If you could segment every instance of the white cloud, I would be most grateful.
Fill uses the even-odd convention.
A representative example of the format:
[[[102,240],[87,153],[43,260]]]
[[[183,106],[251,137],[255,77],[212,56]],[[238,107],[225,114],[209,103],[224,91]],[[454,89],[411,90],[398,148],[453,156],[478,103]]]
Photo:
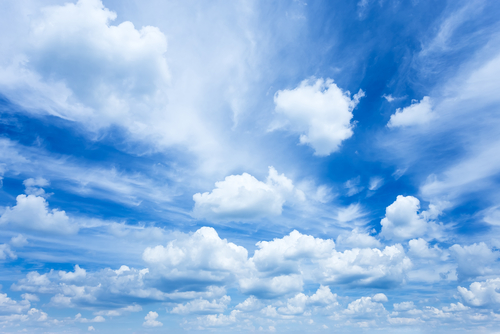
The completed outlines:
[[[388,313],[387,312],[383,305],[377,302],[374,302],[371,297],[362,297],[350,303],[347,308],[343,312],[344,314],[361,318],[366,318],[364,317],[371,318],[376,315],[380,315]]]
[[[219,282],[224,283],[231,280],[238,272],[244,270],[247,263],[248,253],[246,249],[219,237],[215,229],[208,227],[202,227],[190,236],[172,241],[165,247],[160,245],[153,248],[150,247],[146,248],[143,254],[143,259],[150,264],[151,268],[160,272],[162,276],[169,280],[177,280],[188,279],[203,282]]]
[[[415,306],[413,302],[411,301],[409,302],[405,302],[397,303],[393,304],[394,310],[397,311],[407,311],[415,308]]]
[[[442,254],[442,250],[436,245],[430,249],[428,242],[421,238],[416,239],[409,240],[409,254],[415,257],[424,258],[436,258]]]
[[[407,271],[412,267],[412,263],[405,253],[403,247],[399,244],[391,246],[386,246],[383,250],[366,248],[362,249],[356,248],[342,252],[333,251],[332,256],[318,261],[319,265],[316,274],[321,282],[329,284],[347,284],[353,286],[382,287],[383,288],[395,286],[401,284],[405,279]]]
[[[87,319],[82,317],[80,313],[78,313],[75,317],[75,321],[82,323],[90,323],[88,322],[94,323],[98,323],[105,322],[105,318],[99,315],[95,317],[92,319]]]
[[[144,327],[160,327],[164,324],[156,320],[158,317],[158,313],[153,311],[151,311],[145,316],[145,320],[146,320],[143,324]]]
[[[281,238],[276,238],[271,241],[261,241],[256,244],[259,249],[255,251],[252,261],[260,272],[285,273],[299,273],[299,264],[300,260],[304,259],[308,260],[313,259],[319,259],[329,257],[335,247],[334,240],[328,239],[315,238],[312,236],[302,234],[295,230],[288,235]]]
[[[353,133],[351,120],[353,116],[352,111],[357,105],[365,93],[361,90],[351,98],[349,92],[344,92],[330,79],[318,79],[314,83],[312,79],[302,81],[298,87],[292,90],[281,90],[275,93],[274,99],[276,112],[284,116],[287,122],[287,128],[294,132],[300,133],[300,143],[310,145],[315,151],[315,155],[326,156],[338,150],[343,140],[350,138]]]
[[[345,182],[344,186],[347,190],[347,196],[349,196],[349,197],[359,193],[360,192],[365,188],[359,185],[361,180],[359,175],[358,177],[351,179],[346,182]]]
[[[71,272],[59,271],[59,275],[62,281],[71,281],[79,279],[84,279],[86,276],[86,270],[82,268],[79,267],[79,265],[75,265],[74,268],[74,272]]]
[[[0,218],[0,224],[9,224],[14,228],[24,228],[41,231],[62,234],[70,234],[78,232],[78,226],[71,222],[69,218],[64,211],[53,209],[49,211],[47,201],[42,197],[31,195],[20,195],[16,197],[17,202],[16,206],[7,208]]]
[[[45,179],[40,177],[40,178],[33,179],[35,178],[30,178],[23,181],[24,187],[25,185],[25,193],[29,195],[40,196],[44,197],[45,193],[45,190],[41,187],[45,187],[50,184],[48,180]]]
[[[95,331],[95,328],[93,326],[89,326],[88,329],[88,331]]]
[[[450,247],[450,253],[457,260],[458,264],[457,270],[458,278],[462,280],[475,277],[500,273],[496,260],[500,257],[500,252],[492,250],[483,242],[476,244],[476,243],[469,246],[461,246],[457,244]]]
[[[382,246],[381,242],[374,237],[364,232],[360,231],[356,228],[347,234],[340,234],[337,238],[336,242],[338,246],[356,248],[381,248]]]
[[[415,102],[411,105],[402,109],[397,109],[395,114],[391,115],[391,117],[387,125],[387,126],[391,128],[398,127],[402,127],[416,125],[422,125],[427,123],[431,121],[436,116],[432,110],[432,106],[431,99],[426,95],[419,103]]]
[[[12,260],[16,260],[17,258],[17,256],[14,251],[11,250],[10,245],[6,244],[0,244],[0,260],[4,260],[8,258],[9,258]]]
[[[420,205],[420,201],[416,198],[412,196],[406,196],[398,195],[396,201],[386,208],[386,216],[381,221],[382,229],[380,235],[387,239],[409,239],[425,235],[427,233],[437,236],[439,234],[440,226],[425,219],[427,214],[419,214]]]
[[[203,313],[223,313],[232,299],[226,295],[218,300],[214,300],[210,301],[200,298],[189,302],[185,304],[179,304],[172,309],[170,313],[177,314]]]
[[[378,176],[376,176],[370,178],[369,185],[368,189],[371,191],[374,191],[380,188],[384,183],[384,179]]]
[[[27,238],[22,235],[23,234],[18,234],[18,235],[11,238],[10,244],[13,246],[18,247],[22,247],[28,244]]]
[[[265,298],[274,298],[294,292],[302,291],[304,283],[302,276],[298,274],[280,275],[275,275],[271,276],[267,275],[259,275],[259,273],[254,273],[254,276],[241,278],[238,282],[241,291],[246,294],[250,294],[264,297]]]
[[[240,310],[244,312],[249,312],[254,311],[261,308],[262,304],[255,296],[251,296],[242,302],[237,305],[236,305],[235,309]]]
[[[7,296],[7,294],[0,293],[0,313],[8,313],[6,314],[15,313],[22,313],[26,311],[30,308],[30,303],[29,298],[27,298],[23,300],[18,302],[18,301],[13,300]]]
[[[372,299],[373,301],[378,302],[388,302],[388,299],[386,295],[382,293],[378,293],[376,294],[372,297]]]
[[[224,181],[216,182],[216,187],[212,192],[198,193],[192,197],[195,202],[195,206],[193,212],[196,217],[205,218],[213,220],[238,220],[255,219],[270,216],[276,216],[281,214],[285,202],[303,201],[305,197],[303,192],[295,188],[291,180],[287,178],[284,174],[279,175],[273,167],[269,167],[269,174],[265,183],[246,173],[239,175],[235,175],[227,176]]]
[[[498,308],[500,305],[500,293],[498,292],[500,289],[500,278],[493,279],[489,279],[483,282],[474,282],[470,284],[469,289],[459,286],[457,289],[465,303],[469,305],[478,307],[487,306]]]

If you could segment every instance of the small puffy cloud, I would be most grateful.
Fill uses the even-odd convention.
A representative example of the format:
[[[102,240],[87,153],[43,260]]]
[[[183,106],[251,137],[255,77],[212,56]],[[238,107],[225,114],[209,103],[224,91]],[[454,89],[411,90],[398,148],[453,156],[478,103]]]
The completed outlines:
[[[25,187],[25,193],[29,195],[42,196],[46,195],[45,194],[45,190],[41,188],[47,186],[50,184],[48,180],[45,179],[40,177],[41,178],[30,178],[23,181],[23,183]]]
[[[86,270],[82,268],[79,267],[79,265],[75,265],[74,268],[74,272],[71,272],[59,271],[59,275],[61,279],[61,281],[70,281],[78,279],[82,279],[86,277]]]
[[[176,314],[204,313],[223,313],[232,299],[226,295],[218,300],[214,300],[210,301],[200,298],[189,302],[185,304],[180,304],[176,306],[172,309],[171,313]]]
[[[376,294],[372,297],[372,299],[373,301],[378,302],[388,302],[388,299],[386,295],[382,293],[378,293]]]
[[[418,212],[420,208],[420,201],[416,198],[412,196],[406,196],[398,195],[396,201],[386,208],[386,216],[381,221],[382,229],[380,235],[387,239],[408,239],[424,235],[427,231],[429,227],[429,222]]]
[[[249,312],[254,311],[261,308],[262,304],[255,296],[251,296],[242,302],[237,305],[236,305],[235,309],[245,312]]]
[[[457,288],[460,295],[465,303],[471,306],[482,307],[489,307],[500,308],[500,278],[496,278],[494,279],[489,279],[483,282],[474,282],[470,284],[469,289],[460,286]]]
[[[395,114],[391,115],[390,119],[387,126],[391,128],[425,124],[432,120],[435,116],[432,110],[432,106],[431,99],[426,95],[420,102],[416,103],[402,109],[398,108]]]
[[[458,279],[463,280],[479,276],[499,273],[498,264],[496,261],[500,256],[500,252],[491,250],[484,242],[478,244],[476,243],[469,246],[461,246],[457,244],[454,245],[449,248],[450,253],[457,261],[458,265],[457,269]]]
[[[95,328],[93,326],[89,326],[88,329],[88,331],[95,331]]]
[[[151,311],[145,316],[145,320],[146,320],[143,324],[144,327],[160,327],[164,324],[156,320],[158,317],[158,313],[153,311]]]
[[[78,313],[75,317],[75,321],[82,323],[90,323],[88,322],[94,323],[98,323],[105,322],[105,318],[99,315],[95,317],[92,319],[87,319],[82,317],[80,313]]]
[[[231,279],[234,275],[246,267],[248,252],[244,247],[239,246],[220,238],[215,229],[208,227],[202,227],[190,236],[174,240],[168,243],[166,247],[161,245],[152,248],[148,246],[143,253],[143,259],[150,264],[151,269],[160,272],[163,277],[168,280],[181,280],[186,279],[203,282],[226,282]]]
[[[371,297],[362,297],[350,303],[347,308],[343,312],[344,314],[352,316],[358,318],[371,318],[377,315],[383,315],[387,312],[383,305],[377,302],[374,302]]]
[[[303,192],[295,188],[291,180],[287,178],[284,174],[279,174],[273,167],[269,167],[269,173],[266,182],[261,182],[254,177],[246,173],[239,175],[235,175],[227,176],[224,181],[216,182],[216,187],[212,192],[198,193],[193,196],[193,200],[195,201],[194,216],[214,220],[237,220],[256,219],[264,217],[281,215],[285,201],[303,201],[305,197]]]
[[[0,218],[0,224],[9,224],[15,227],[19,227],[27,229],[60,234],[70,234],[78,232],[78,226],[71,222],[69,218],[64,211],[53,209],[49,211],[47,201],[42,197],[31,195],[20,195],[16,197],[17,202],[16,206],[7,208]]]
[[[353,116],[352,112],[364,95],[362,89],[351,98],[350,93],[342,91],[331,79],[319,79],[314,82],[313,80],[303,80],[298,87],[292,90],[280,90],[274,95],[275,111],[286,118],[286,126],[289,130],[300,134],[300,143],[310,145],[315,151],[315,155],[326,156],[338,150],[343,140],[350,138],[353,133],[351,120]]]

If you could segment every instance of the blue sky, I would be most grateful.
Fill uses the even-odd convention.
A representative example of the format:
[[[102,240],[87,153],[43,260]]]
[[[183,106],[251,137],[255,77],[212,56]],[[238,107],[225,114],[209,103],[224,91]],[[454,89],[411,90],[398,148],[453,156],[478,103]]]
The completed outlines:
[[[2,333],[158,333],[237,332],[322,333],[443,333],[456,332],[497,333],[500,320],[500,88],[500,3],[493,1],[311,1],[176,1],[25,0],[0,2],[0,271],[0,328]]]

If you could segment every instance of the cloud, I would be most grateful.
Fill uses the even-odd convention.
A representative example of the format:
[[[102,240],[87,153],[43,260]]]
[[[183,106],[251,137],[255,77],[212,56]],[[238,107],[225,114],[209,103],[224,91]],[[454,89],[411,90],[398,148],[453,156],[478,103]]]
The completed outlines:
[[[205,218],[212,220],[241,220],[256,219],[264,217],[281,215],[285,202],[304,201],[305,197],[303,192],[295,188],[291,180],[287,178],[284,174],[279,174],[273,167],[269,167],[269,174],[265,183],[246,173],[239,175],[233,175],[226,177],[224,181],[216,182],[216,187],[212,192],[198,193],[192,196],[195,203],[193,213],[196,217]]]
[[[78,313],[75,317],[75,321],[82,323],[87,323],[91,322],[98,323],[105,322],[105,318],[99,315],[93,318],[94,319],[90,319],[82,318],[82,317],[80,313]]]
[[[151,311],[145,316],[145,320],[146,320],[143,324],[144,327],[160,327],[164,324],[156,320],[158,317],[158,313],[153,311]]]
[[[209,282],[223,284],[228,282],[234,279],[234,275],[245,269],[247,264],[248,254],[246,249],[219,237],[215,229],[208,227],[202,227],[191,235],[169,242],[166,247],[160,245],[153,248],[149,247],[144,250],[143,254],[143,258],[155,272],[159,272],[166,280],[182,282],[188,279],[195,285],[196,280],[205,285]]]
[[[4,260],[8,258],[9,258],[12,260],[16,260],[17,258],[17,256],[14,251],[11,250],[10,245],[6,244],[0,244],[0,260]]]
[[[76,224],[72,223],[64,211],[53,209],[49,211],[47,201],[42,197],[31,195],[19,195],[16,199],[17,203],[16,206],[7,208],[0,218],[0,224],[9,224],[13,228],[24,228],[32,230],[54,233],[61,234],[72,234],[77,232],[79,228]]]
[[[373,301],[378,302],[388,302],[388,299],[386,295],[382,293],[378,293],[376,294],[372,297],[372,299]]]
[[[23,247],[28,244],[27,238],[22,235],[23,234],[19,234],[16,236],[12,237],[10,243],[12,246],[19,247]]]
[[[179,304],[172,309],[170,313],[177,314],[203,313],[223,313],[232,299],[226,295],[218,300],[213,299],[211,302],[200,298],[189,302],[185,304]]]
[[[442,250],[436,245],[431,248],[426,240],[420,238],[417,239],[413,239],[409,241],[409,251],[408,253],[415,257],[420,258],[436,258],[442,254]]]
[[[360,192],[365,188],[361,186],[360,187],[360,176],[357,177],[352,179],[351,179],[346,182],[345,182],[344,186],[347,190],[347,196],[349,196],[349,197],[359,193]]]
[[[292,90],[280,90],[274,95],[275,111],[286,119],[286,127],[293,132],[300,133],[300,143],[310,145],[315,151],[315,155],[326,156],[338,150],[342,142],[353,135],[351,120],[353,116],[352,111],[357,105],[365,93],[361,90],[351,98],[349,92],[344,92],[330,79],[319,79],[314,82],[310,79],[302,81],[298,87]]]
[[[346,284],[354,287],[358,286],[388,288],[399,285],[404,282],[407,272],[412,266],[411,260],[406,256],[403,247],[399,244],[391,246],[386,246],[383,250],[367,248],[362,249],[356,248],[342,252],[334,251],[331,257],[319,260],[316,274],[318,280],[324,284]]]
[[[498,269],[498,264],[497,259],[500,258],[500,252],[491,250],[483,241],[479,243],[476,243],[469,246],[461,246],[457,244],[450,247],[450,253],[458,262],[457,272],[459,280],[464,280],[469,278],[500,273]]]
[[[432,106],[431,99],[426,95],[420,102],[416,103],[416,102],[409,106],[402,109],[398,108],[395,114],[391,115],[390,119],[387,125],[389,128],[402,127],[417,125],[422,125],[430,122],[434,118],[436,117],[432,110]]]
[[[24,186],[26,187],[25,192],[25,193],[29,195],[40,196],[44,197],[45,193],[44,189],[41,188],[50,185],[49,181],[43,178],[30,178],[23,181]]]
[[[375,315],[382,315],[388,313],[382,304],[373,301],[371,297],[362,297],[350,303],[347,308],[342,312],[345,314],[353,317],[360,318],[371,318]]]
[[[384,179],[380,177],[376,176],[370,178],[368,190],[369,189],[370,191],[374,191],[381,187],[384,183]]]
[[[347,234],[340,234],[337,238],[336,242],[339,246],[355,248],[355,247],[360,248],[370,248],[372,247],[377,248],[381,248],[382,246],[381,242],[372,236],[367,233],[361,232],[356,228]]]
[[[493,279],[489,279],[483,282],[474,282],[470,284],[469,289],[459,286],[457,289],[465,303],[471,306],[480,307],[493,307],[498,309],[500,305],[500,293],[498,292],[500,289],[500,278]]]
[[[0,293],[0,313],[2,314],[21,313],[25,312],[30,309],[30,303],[29,298],[26,298],[21,301],[17,301],[13,300],[7,296],[7,294]]]
[[[379,235],[387,239],[409,239],[425,235],[426,233],[435,236],[433,237],[439,236],[441,227],[435,223],[426,219],[430,214],[427,212],[419,213],[420,205],[420,201],[416,198],[412,196],[406,196],[398,195],[396,201],[386,208],[386,215],[381,221],[382,229]]]

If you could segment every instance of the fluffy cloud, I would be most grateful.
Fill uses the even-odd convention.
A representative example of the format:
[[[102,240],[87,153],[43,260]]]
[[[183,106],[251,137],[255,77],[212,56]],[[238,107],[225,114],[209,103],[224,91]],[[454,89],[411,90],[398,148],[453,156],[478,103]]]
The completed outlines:
[[[414,239],[409,241],[409,254],[415,257],[424,258],[436,258],[442,254],[442,250],[436,245],[431,248],[426,240],[421,238],[417,238],[419,239]]]
[[[300,143],[310,145],[315,151],[315,155],[325,156],[337,151],[342,141],[351,137],[353,133],[351,120],[353,116],[352,111],[357,105],[365,93],[361,90],[351,98],[349,92],[344,92],[330,79],[319,79],[314,82],[310,80],[303,80],[298,87],[292,90],[280,90],[274,95],[275,109],[277,113],[284,116],[287,122],[286,126],[292,131],[300,133]]]
[[[406,196],[398,195],[396,201],[386,208],[386,216],[381,221],[382,229],[380,235],[387,239],[408,239],[422,236],[429,232],[434,233],[439,230],[439,226],[432,222],[427,221],[425,213],[419,214],[420,205],[420,201],[416,198],[412,196]]]
[[[347,308],[343,313],[350,316],[357,318],[373,318],[375,314],[379,316],[386,313],[387,312],[383,305],[377,302],[374,302],[371,297],[362,297],[350,303]]]
[[[463,247],[457,244],[450,247],[450,253],[454,256],[458,263],[457,272],[459,280],[463,280],[479,276],[495,274],[499,273],[497,260],[500,256],[500,252],[491,250],[485,243],[481,242],[481,243]]]
[[[346,234],[342,234],[338,236],[336,241],[339,246],[348,247],[355,248],[353,247],[364,248],[381,248],[382,246],[381,242],[372,236],[367,233],[361,232],[356,228],[351,231],[350,233]]]
[[[152,266],[151,268],[160,272],[165,279],[171,281],[184,280],[188,279],[193,282],[198,281],[207,284],[207,282],[218,283],[225,283],[231,280],[234,275],[245,269],[247,263],[248,253],[246,249],[219,237],[215,229],[208,227],[202,227],[190,236],[170,242],[166,247],[160,245],[153,248],[150,247],[146,248],[143,254],[143,259]]]
[[[255,219],[270,216],[281,215],[283,206],[286,201],[304,201],[304,193],[294,187],[292,181],[282,174],[280,175],[273,167],[269,167],[269,174],[265,183],[246,173],[239,175],[233,175],[226,177],[224,181],[216,182],[216,187],[212,192],[198,193],[192,197],[195,202],[194,213],[195,217],[205,218],[213,220],[236,220]]]
[[[411,105],[402,109],[397,109],[395,114],[391,115],[388,125],[388,127],[401,127],[426,124],[435,117],[434,113],[432,111],[432,106],[431,99],[426,95],[419,103],[415,102]]]
[[[18,302],[18,301],[13,300],[7,296],[7,294],[0,293],[0,314],[22,313],[26,311],[30,308],[30,305],[29,298],[27,298],[23,300]]]
[[[164,324],[156,320],[158,317],[158,313],[153,311],[151,311],[145,316],[145,320],[146,320],[143,324],[144,327],[160,327]]]
[[[329,287],[321,285],[314,295],[308,296],[302,293],[300,293],[291,298],[288,299],[286,305],[278,308],[277,311],[278,313],[286,315],[296,315],[303,314],[306,310],[306,306],[321,306],[332,305],[337,306],[337,295],[332,293]]]
[[[407,271],[412,267],[412,263],[405,253],[403,247],[399,244],[391,246],[386,246],[383,250],[366,248],[362,249],[356,248],[342,252],[334,251],[331,257],[319,261],[319,267],[317,272],[318,278],[321,282],[329,284],[347,284],[353,286],[366,286],[386,288],[401,284],[405,279]]]
[[[459,286],[457,289],[465,303],[469,305],[478,307],[487,306],[498,308],[500,305],[500,293],[497,291],[500,291],[500,278],[493,279],[489,279],[483,282],[474,282],[470,284],[469,289]]]
[[[45,191],[41,188],[50,185],[49,181],[43,178],[29,178],[22,182],[25,186],[25,193],[29,195],[41,196],[45,196]]]
[[[10,245],[6,244],[0,244],[0,260],[5,260],[8,258],[9,258],[13,260],[17,259],[17,256],[14,251],[11,250]]]
[[[17,202],[16,206],[7,208],[0,218],[0,224],[9,224],[14,228],[24,228],[32,230],[63,234],[67,234],[76,233],[78,230],[78,226],[71,222],[69,218],[64,211],[53,209],[49,211],[47,201],[43,197],[31,195],[20,195],[16,197]]]

